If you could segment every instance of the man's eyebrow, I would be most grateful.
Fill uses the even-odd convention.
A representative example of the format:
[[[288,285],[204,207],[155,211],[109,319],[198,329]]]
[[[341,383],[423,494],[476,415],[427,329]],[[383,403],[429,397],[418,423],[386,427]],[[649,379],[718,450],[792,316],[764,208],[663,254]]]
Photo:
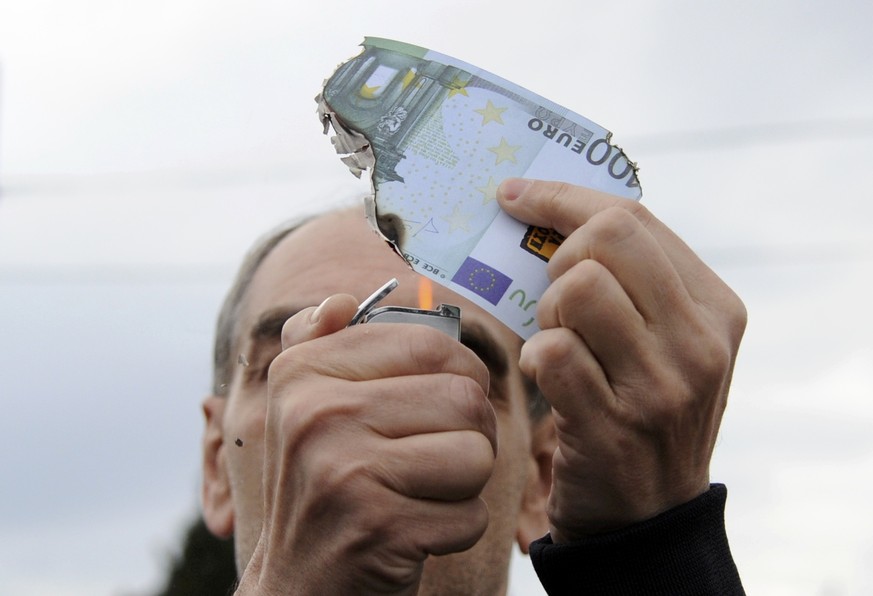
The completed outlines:
[[[508,361],[506,352],[487,329],[478,323],[465,321],[462,325],[461,336],[461,342],[477,354],[493,374],[499,377],[505,377],[508,371]]]
[[[277,307],[261,314],[257,321],[252,327],[250,333],[250,338],[256,342],[277,339],[281,336],[281,332],[285,322],[302,309],[298,308],[284,307]]]

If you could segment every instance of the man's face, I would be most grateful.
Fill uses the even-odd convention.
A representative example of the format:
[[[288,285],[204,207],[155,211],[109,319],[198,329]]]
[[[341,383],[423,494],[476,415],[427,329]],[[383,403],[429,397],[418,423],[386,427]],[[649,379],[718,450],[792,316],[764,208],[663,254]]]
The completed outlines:
[[[263,511],[262,487],[263,447],[267,391],[267,372],[272,359],[281,351],[280,334],[283,321],[300,309],[320,304],[327,296],[346,292],[361,300],[394,276],[401,283],[381,304],[418,307],[419,277],[370,230],[361,214],[346,211],[319,217],[287,236],[260,265],[244,298],[231,361],[240,361],[230,378],[227,400],[219,421],[223,454],[216,460],[226,471],[232,503],[232,528],[235,536],[238,568],[242,569],[252,555],[261,527]],[[499,449],[495,469],[482,495],[488,506],[490,518],[487,533],[473,549],[454,555],[427,559],[420,593],[498,593],[504,590],[513,541],[530,539],[528,533],[519,534],[519,517],[530,520],[530,508],[542,509],[543,476],[537,466],[536,455],[523,380],[517,365],[521,342],[516,335],[476,306],[441,286],[434,286],[434,304],[445,303],[462,307],[462,339],[487,364],[491,375],[489,398],[497,416]]]

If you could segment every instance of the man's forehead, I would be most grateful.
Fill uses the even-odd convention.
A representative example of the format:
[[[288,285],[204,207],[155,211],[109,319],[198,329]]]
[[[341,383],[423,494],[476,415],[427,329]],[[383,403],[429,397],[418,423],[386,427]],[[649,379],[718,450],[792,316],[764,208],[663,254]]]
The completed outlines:
[[[284,238],[258,268],[248,293],[243,323],[243,334],[254,327],[259,320],[275,312],[285,311],[290,313],[319,303],[328,296],[338,293],[349,293],[361,300],[392,277],[399,278],[400,286],[382,302],[386,305],[418,306],[418,285],[422,279],[370,227],[361,210],[349,209],[330,213],[314,218]],[[470,302],[444,287],[436,285],[434,289],[434,301],[458,305],[462,308],[463,318],[489,330],[503,345],[509,342],[515,346],[517,338],[495,319]]]
[[[348,277],[366,279],[371,271],[394,271],[400,274],[412,271],[371,228],[359,211],[344,210],[323,215],[313,219],[285,237],[270,254],[260,268],[270,280],[285,274],[311,274],[310,283],[317,283],[329,274],[339,282]]]
[[[400,280],[401,289],[393,294],[392,298],[400,297],[411,288],[417,288],[418,278],[408,265],[372,230],[360,211],[344,210],[323,215],[308,222],[284,238],[265,259],[254,276],[251,289],[252,302],[261,302],[260,309],[276,306],[282,303],[296,303],[317,304],[327,296],[337,293],[349,293],[361,300],[394,276]]]

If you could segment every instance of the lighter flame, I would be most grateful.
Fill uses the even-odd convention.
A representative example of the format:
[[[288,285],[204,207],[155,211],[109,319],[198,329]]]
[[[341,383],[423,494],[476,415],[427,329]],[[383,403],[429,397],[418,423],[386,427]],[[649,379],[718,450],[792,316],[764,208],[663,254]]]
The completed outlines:
[[[424,277],[419,277],[418,298],[419,308],[429,310],[433,309],[433,290],[431,281]]]

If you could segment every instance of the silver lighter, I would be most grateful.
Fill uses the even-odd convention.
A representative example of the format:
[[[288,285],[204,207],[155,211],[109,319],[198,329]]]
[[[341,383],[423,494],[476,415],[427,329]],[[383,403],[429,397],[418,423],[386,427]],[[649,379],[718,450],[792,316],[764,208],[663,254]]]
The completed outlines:
[[[389,281],[361,303],[348,326],[366,323],[402,323],[423,324],[439,330],[456,339],[460,340],[461,318],[461,312],[459,307],[451,305],[440,304],[436,309],[432,310],[395,306],[390,306],[374,308],[376,304],[398,286],[396,278]]]

